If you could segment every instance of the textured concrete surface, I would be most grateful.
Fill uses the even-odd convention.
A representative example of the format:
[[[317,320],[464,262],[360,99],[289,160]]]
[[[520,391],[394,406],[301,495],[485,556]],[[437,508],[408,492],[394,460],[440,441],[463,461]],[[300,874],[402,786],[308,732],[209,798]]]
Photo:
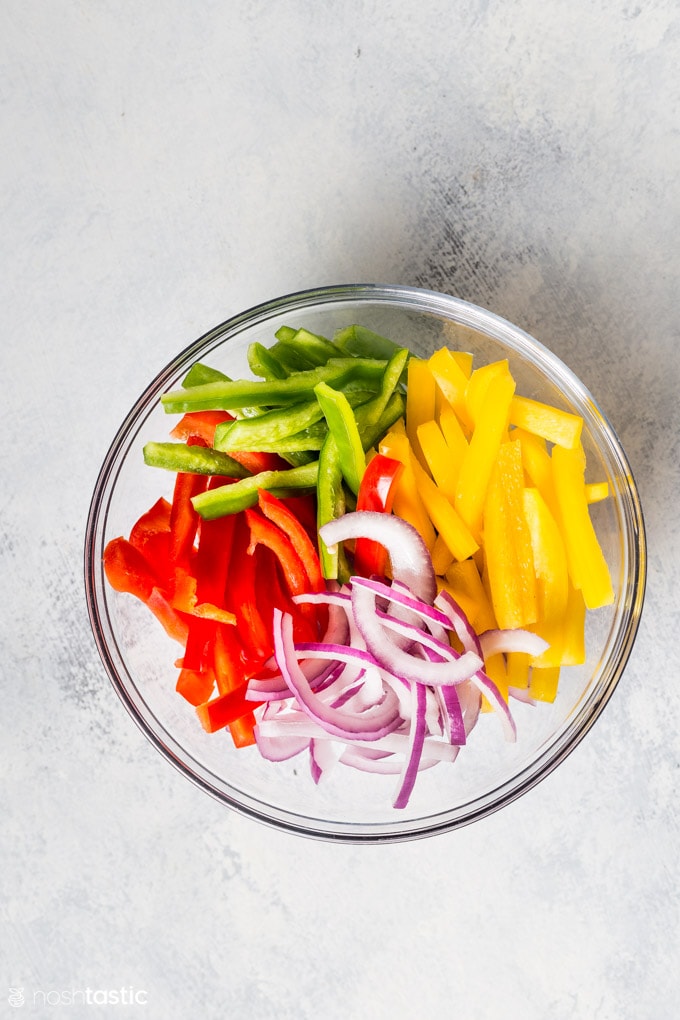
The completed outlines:
[[[677,648],[680,570],[680,373],[678,316],[680,180],[680,13],[674,0],[526,0],[291,2],[100,2],[27,0],[0,8],[0,122],[2,463],[0,797],[0,1016],[252,1017],[256,1020],[437,1017],[618,1020],[677,1017],[680,921],[677,869],[680,726]],[[623,441],[640,487],[649,532],[649,592],[637,645],[615,696],[588,738],[551,777],[513,806],[458,833],[409,844],[362,849],[304,841],[228,813],[169,767],[130,721],[105,676],[89,631],[82,584],[83,533],[90,497],[104,453],[134,398],[177,351],[210,327],[258,301],[309,286],[358,280],[417,284],[456,294],[492,309],[533,333],[567,362],[597,396]]]

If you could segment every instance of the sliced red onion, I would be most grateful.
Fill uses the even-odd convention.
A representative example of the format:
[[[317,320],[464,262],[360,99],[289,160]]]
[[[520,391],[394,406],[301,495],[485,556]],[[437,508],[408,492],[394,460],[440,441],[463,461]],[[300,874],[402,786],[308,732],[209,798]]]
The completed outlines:
[[[352,588],[352,603],[356,621],[368,649],[378,663],[389,671],[410,681],[437,685],[461,683],[484,665],[481,660],[475,653],[465,653],[461,657],[452,649],[454,661],[438,662],[426,661],[410,654],[397,646],[392,642],[377,614],[375,605],[376,593],[371,589],[358,585]]]
[[[478,686],[480,690],[487,698],[491,704],[497,708],[506,738],[509,742],[515,742],[517,734],[515,723],[507,703],[503,697],[494,681],[480,669],[469,679]]]
[[[446,590],[442,589],[435,599],[434,604],[447,618],[450,626],[454,631],[466,651],[474,651],[481,659],[483,657],[478,637],[464,611]]]
[[[326,705],[315,695],[299,665],[293,638],[293,618],[275,608],[273,621],[274,643],[276,655],[284,677],[304,711],[323,726],[329,734],[345,739],[375,740],[397,728],[401,722],[396,695],[388,687],[382,704],[359,715],[353,715]]]
[[[310,768],[313,781],[318,785],[323,776],[333,769],[338,762],[343,750],[343,745],[329,739],[313,738],[309,740]]]
[[[458,691],[462,685],[458,687],[448,685],[437,688],[437,693],[442,702],[444,723],[444,733],[451,744],[461,746],[465,744],[467,736],[465,727],[464,718]]]
[[[401,773],[397,790],[393,803],[394,809],[402,809],[406,807],[413,789],[418,772],[423,749],[426,730],[426,687],[420,683],[413,683],[412,688],[412,706],[408,753]]]
[[[394,578],[403,581],[423,601],[432,603],[437,590],[435,573],[429,551],[417,530],[407,522],[395,515],[374,511],[360,511],[346,514],[323,525],[318,531],[326,546],[332,547],[343,541],[361,538],[371,539],[383,545],[388,554]]]
[[[310,739],[306,737],[286,734],[275,736],[268,736],[262,733],[261,725],[256,725],[254,729],[255,740],[260,753],[266,760],[274,762],[282,762],[296,756],[309,747]]]
[[[533,657],[539,657],[549,646],[548,642],[535,633],[525,629],[516,629],[510,630],[492,629],[486,631],[480,635],[479,640],[485,660],[495,654],[513,652],[525,653]]]
[[[413,592],[402,582],[396,582],[391,585],[386,584],[373,578],[369,579],[357,576],[353,576],[350,580],[352,593],[356,587],[367,588],[376,594],[376,596],[381,596],[392,604],[396,604],[410,610],[426,622],[430,628],[438,627],[440,632],[450,629],[450,620],[447,614],[421,599],[415,597]]]
[[[534,706],[538,703],[530,695],[527,688],[519,688],[510,686],[508,690],[509,695],[520,702]]]
[[[369,757],[366,753],[367,749],[348,745],[340,760],[340,764],[350,766],[359,771],[375,774],[390,775],[397,775],[401,773],[403,765],[395,755],[391,754],[379,757]],[[440,759],[420,757],[419,768],[420,772],[431,768],[440,763]]]

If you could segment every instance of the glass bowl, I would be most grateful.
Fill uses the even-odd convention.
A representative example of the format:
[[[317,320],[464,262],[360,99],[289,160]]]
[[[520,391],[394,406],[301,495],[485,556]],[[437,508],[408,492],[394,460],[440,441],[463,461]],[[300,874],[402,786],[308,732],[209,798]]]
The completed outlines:
[[[96,644],[112,683],[132,718],[161,753],[190,780],[232,809],[276,827],[312,837],[354,843],[405,840],[451,830],[485,816],[519,797],[552,771],[583,738],[607,704],[624,669],[636,635],[644,594],[646,564],[643,520],[638,495],[627,459],[613,430],[587,389],[549,350],[521,330],[488,311],[443,294],[401,286],[345,285],[291,294],[237,315],[185,348],[144,390],[118,431],[100,471],[90,508],[85,547],[85,580],[88,608]],[[146,441],[166,439],[173,420],[160,408],[160,393],[177,387],[188,368],[199,358],[235,378],[250,375],[245,351],[253,339],[271,345],[276,329],[285,324],[332,336],[337,329],[357,322],[425,356],[444,345],[472,352],[476,365],[507,357],[520,393],[582,415],[589,480],[608,480],[611,498],[592,507],[593,520],[613,577],[614,604],[587,614],[586,665],[564,669],[555,703],[511,703],[519,734],[515,744],[505,741],[495,714],[485,712],[453,765],[443,763],[420,774],[407,809],[392,808],[395,778],[338,767],[315,786],[304,755],[281,764],[263,760],[255,747],[235,749],[227,732],[204,733],[193,708],[175,692],[177,645],[167,637],[145,606],[107,586],[102,567],[102,552],[110,538],[128,534],[134,521],[162,495],[171,498],[173,475],[145,467],[141,450]]]

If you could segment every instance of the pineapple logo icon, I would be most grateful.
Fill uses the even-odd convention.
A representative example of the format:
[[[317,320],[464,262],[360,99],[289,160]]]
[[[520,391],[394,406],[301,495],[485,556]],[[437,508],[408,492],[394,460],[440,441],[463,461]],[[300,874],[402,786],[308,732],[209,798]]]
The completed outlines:
[[[8,1002],[10,1006],[19,1007],[24,1004],[25,1000],[23,987],[17,988],[11,987],[9,990]]]

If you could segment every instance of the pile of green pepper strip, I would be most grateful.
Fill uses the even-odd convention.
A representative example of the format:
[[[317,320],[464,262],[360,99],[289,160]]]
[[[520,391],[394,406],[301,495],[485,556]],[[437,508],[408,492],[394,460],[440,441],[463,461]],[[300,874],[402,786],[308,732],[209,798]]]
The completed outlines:
[[[206,490],[191,501],[202,518],[213,519],[255,505],[259,488],[284,496],[302,490],[316,489],[318,527],[352,509],[366,465],[365,454],[405,412],[404,379],[409,350],[361,326],[353,325],[339,331],[332,341],[306,330],[283,326],[276,333],[276,342],[270,349],[255,341],[248,349],[248,363],[257,380],[235,380],[200,362],[193,365],[179,389],[161,395],[162,405],[167,413],[185,413],[211,409],[231,412],[235,418],[217,426],[213,448],[174,442],[149,442],[144,448],[145,463],[172,471],[220,475],[238,480]],[[251,474],[229,454],[239,451],[275,452],[292,467]],[[324,577],[346,579],[347,568],[341,548],[330,549],[319,539],[321,561]]]

